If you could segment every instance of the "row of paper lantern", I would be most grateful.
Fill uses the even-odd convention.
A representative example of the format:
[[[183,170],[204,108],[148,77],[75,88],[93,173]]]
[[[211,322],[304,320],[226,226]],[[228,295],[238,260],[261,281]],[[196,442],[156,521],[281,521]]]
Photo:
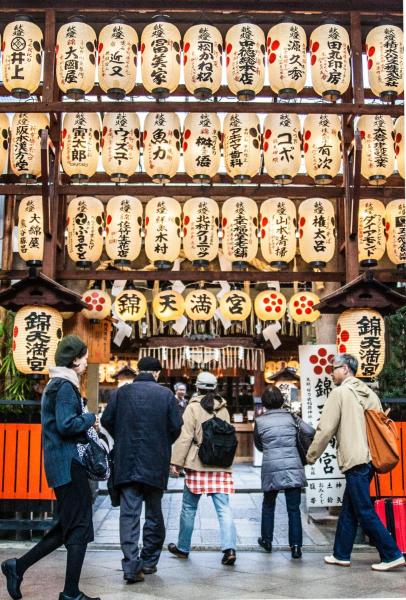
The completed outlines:
[[[145,251],[147,258],[159,268],[169,268],[180,255],[182,239],[185,257],[197,267],[205,267],[219,255],[220,210],[217,203],[211,198],[198,197],[187,200],[183,206],[172,197],[155,197],[146,204],[144,221],[142,203],[137,197],[123,195],[111,198],[106,205],[106,217],[104,225],[104,207],[101,201],[92,197],[77,197],[69,203],[67,215],[67,248],[69,256],[79,268],[87,268],[100,259],[103,251],[103,238],[105,225],[105,249],[108,257],[118,266],[129,266],[141,253],[143,232],[145,234]],[[275,268],[286,268],[296,255],[298,233],[300,255],[311,267],[323,267],[333,258],[336,244],[334,207],[331,201],[321,198],[311,198],[299,203],[298,215],[294,202],[286,198],[271,198],[261,204],[259,214],[256,202],[248,197],[234,197],[224,201],[221,213],[222,253],[236,267],[244,267],[256,257],[259,244],[263,258]],[[406,204],[404,199],[394,200],[385,205],[380,201],[375,199],[361,199],[359,210],[359,260],[362,266],[375,266],[387,250],[390,261],[396,265],[406,265]],[[19,256],[30,266],[42,264],[44,241],[42,196],[29,196],[20,201],[18,217]]]
[[[327,185],[339,173],[341,165],[341,124],[339,115],[315,114],[305,116],[302,134],[299,116],[295,114],[279,113],[267,115],[262,135],[258,115],[251,113],[227,113],[222,134],[219,116],[214,113],[191,113],[186,116],[182,135],[179,117],[176,113],[147,113],[142,134],[137,113],[106,113],[101,124],[99,113],[78,113],[64,114],[61,136],[61,160],[63,169],[73,182],[85,182],[96,173],[101,152],[103,167],[113,182],[124,182],[138,170],[142,145],[144,170],[155,183],[168,183],[178,170],[182,150],[186,172],[195,182],[209,183],[219,170],[222,144],[226,171],[235,183],[248,183],[259,173],[263,159],[266,172],[279,184],[289,184],[299,172],[303,148],[306,171],[318,185]],[[394,170],[396,156],[399,175],[405,176],[404,153],[404,116],[399,117],[394,125],[391,116],[365,115],[359,118],[357,125],[362,141],[362,155],[361,174],[373,185],[383,185]],[[48,115],[38,113],[19,113],[14,115],[12,123],[10,161],[11,171],[23,181],[35,180],[41,173],[40,130],[49,127]],[[4,171],[8,158],[8,116],[0,113],[0,129],[3,140],[0,150],[0,172]]]
[[[121,99],[132,91],[136,83],[136,66],[139,41],[136,30],[119,18],[101,30],[98,41],[95,30],[78,17],[73,17],[58,30],[56,45],[56,75],[59,88],[72,99],[81,99],[94,88],[98,63],[98,80],[103,91],[113,99]],[[262,29],[248,20],[232,26],[227,32],[224,46],[226,61],[227,82],[230,92],[240,100],[250,100],[263,89],[264,83],[266,53],[271,90],[283,98],[291,98],[303,89],[306,81],[307,41],[305,29],[288,18],[270,29],[266,39]],[[186,88],[199,99],[207,99],[219,89],[221,83],[223,43],[222,35],[216,27],[206,24],[195,25],[188,29],[182,42],[180,32],[174,24],[158,18],[143,30],[140,41],[142,82],[146,90],[158,98],[166,97],[178,88],[182,61]],[[325,99],[334,101],[349,89],[351,78],[351,55],[349,35],[344,27],[330,21],[319,26],[311,33],[309,44],[312,84],[316,93]],[[6,88],[16,97],[25,98],[36,92],[40,82],[43,44],[42,31],[28,16],[7,24],[3,36],[3,81]],[[371,30],[366,38],[369,84],[374,94],[387,102],[403,92],[403,32],[398,26],[382,25]],[[180,56],[183,46],[183,62]]]

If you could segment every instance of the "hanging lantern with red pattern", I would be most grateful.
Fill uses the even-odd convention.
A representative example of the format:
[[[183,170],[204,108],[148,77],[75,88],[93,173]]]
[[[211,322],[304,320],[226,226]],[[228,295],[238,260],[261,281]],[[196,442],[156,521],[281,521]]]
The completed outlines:
[[[304,323],[306,324],[315,322],[320,316],[320,312],[314,308],[320,301],[318,296],[312,292],[298,292],[292,296],[289,302],[289,313],[292,319],[298,323]]]
[[[264,162],[267,173],[279,184],[284,185],[290,184],[299,171],[301,160],[301,128],[299,116],[294,114],[278,113],[272,113],[266,116],[264,124],[264,139],[263,144],[264,158]]]
[[[86,291],[82,296],[82,300],[87,304],[87,308],[82,310],[82,313],[84,317],[94,323],[104,319],[110,315],[112,303],[110,295],[105,291],[95,286],[91,289]]]
[[[282,319],[284,317],[286,310],[286,299],[283,294],[274,290],[267,290],[260,293],[255,297],[254,306],[255,313],[258,318],[264,321],[274,321]]]
[[[304,88],[306,80],[306,67],[307,59],[306,52],[307,42],[305,30],[299,25],[294,22],[292,17],[284,16],[281,22],[270,29],[267,38],[268,72],[271,89],[283,99],[293,98]]]
[[[362,147],[361,168],[361,174],[368,180],[371,185],[384,185],[388,177],[392,175],[394,168],[395,154],[393,142],[394,136],[394,129],[392,119],[389,115],[363,115],[358,119],[357,128],[360,134]]]
[[[8,165],[9,147],[9,120],[7,114],[0,114],[0,175],[3,174]]]
[[[185,83],[187,90],[200,100],[206,100],[219,89],[221,83],[223,42],[221,33],[216,27],[206,24],[200,24],[190,27],[186,32],[183,39],[183,51],[184,73]]]
[[[395,100],[399,95],[403,93],[404,87],[403,58],[404,53],[403,32],[399,27],[389,24],[384,24],[372,29],[367,35],[365,48],[367,60],[369,84],[373,93],[385,102],[390,102]]]
[[[306,116],[304,121],[303,142],[303,146],[306,170],[309,176],[313,178],[316,185],[329,185],[339,172],[341,165],[341,123],[339,115],[321,114],[312,114]]]
[[[351,77],[350,40],[346,29],[329,18],[328,22],[318,27],[312,32],[310,40],[310,55],[312,82],[315,92],[327,100],[334,102],[343,94],[346,92],[350,84]]]
[[[394,200],[388,203],[386,207],[386,213],[385,222],[386,220],[387,251],[388,257],[391,262],[396,265],[399,271],[404,271],[406,268],[406,201],[404,197],[403,199]]]
[[[68,205],[67,218],[67,248],[70,259],[74,261],[79,268],[84,269],[89,269],[101,256],[103,249],[103,205],[101,201],[96,198],[84,196],[72,199]]]
[[[12,172],[19,177],[19,180],[26,183],[31,183],[36,182],[37,178],[41,175],[41,130],[45,129],[49,129],[49,120],[48,115],[41,113],[15,113],[12,120],[10,158],[10,164]]]
[[[272,198],[263,202],[260,209],[260,214],[261,250],[263,257],[272,267],[280,269],[287,268],[289,262],[295,258],[297,242],[296,241],[297,218],[295,205],[291,200],[284,198]]]
[[[248,101],[253,99],[263,89],[265,70],[264,64],[265,48],[265,37],[262,29],[248,20],[247,17],[243,17],[240,23],[233,26],[229,29],[226,35],[225,45],[226,51],[226,63],[227,83],[231,93],[236,94],[239,101]]]
[[[404,141],[405,132],[404,121],[404,117],[402,114],[395,122],[395,148],[396,162],[399,175],[405,180],[405,164]]]
[[[193,178],[193,183],[202,183],[209,184],[211,180],[217,173],[220,166],[221,152],[220,148],[221,138],[221,129],[220,120],[216,113],[190,113],[185,117],[183,139],[183,150],[185,170],[188,175]]]
[[[101,141],[103,167],[114,183],[127,182],[129,177],[135,173],[139,164],[140,152],[140,122],[137,113],[132,113],[119,112],[115,113],[105,113],[103,120],[102,138]]]
[[[122,17],[118,17],[113,19],[111,24],[107,25],[100,31],[98,43],[98,74],[100,87],[111,98],[115,100],[119,100],[123,98],[132,91],[136,82],[138,35],[134,28],[126,23]]]

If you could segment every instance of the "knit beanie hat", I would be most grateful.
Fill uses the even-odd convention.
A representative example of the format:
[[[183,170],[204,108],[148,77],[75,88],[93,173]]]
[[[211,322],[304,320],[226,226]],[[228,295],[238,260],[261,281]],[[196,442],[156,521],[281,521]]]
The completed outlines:
[[[86,344],[77,336],[73,335],[68,335],[63,338],[59,343],[55,355],[55,360],[56,366],[60,366],[69,367],[74,360],[76,358],[87,348]]]
[[[138,361],[138,370],[141,371],[148,371],[155,372],[160,371],[162,370],[162,366],[160,362],[157,358],[149,356],[145,356]]]

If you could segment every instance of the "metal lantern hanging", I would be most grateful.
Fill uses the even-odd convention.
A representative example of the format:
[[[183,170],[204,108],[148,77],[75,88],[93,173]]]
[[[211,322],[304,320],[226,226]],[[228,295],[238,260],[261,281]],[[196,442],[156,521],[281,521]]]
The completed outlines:
[[[263,202],[260,209],[260,217],[259,222],[261,237],[261,251],[264,259],[273,267],[281,269],[287,268],[289,262],[295,258],[297,242],[296,241],[297,217],[295,204],[291,200],[284,198],[272,198]]]
[[[274,26],[269,30],[267,38],[268,72],[271,89],[282,98],[293,98],[304,88],[306,79],[306,67],[307,59],[306,54],[307,42],[305,30],[299,25],[293,22],[292,18],[286,17],[282,22]]]
[[[362,146],[361,173],[368,180],[371,185],[384,185],[388,177],[392,175],[394,169],[395,153],[393,145],[394,130],[392,120],[390,116],[380,115],[364,115],[359,118],[357,126],[361,139]]]
[[[3,34],[2,53],[2,78],[4,86],[14,96],[22,99],[26,99],[38,89],[40,83],[41,73],[43,42],[43,37],[41,29],[26,15],[18,15],[15,20],[6,26]]]
[[[55,366],[55,354],[57,346],[62,337],[62,316],[56,309],[46,306],[36,306],[28,305],[18,310],[15,317],[13,332],[13,357],[16,368],[21,372],[28,375],[33,374],[40,375],[46,375],[49,371],[49,367]]]
[[[294,114],[278,113],[267,114],[264,124],[263,147],[265,168],[267,172],[278,184],[285,185],[290,184],[299,171],[301,160],[301,128],[299,116]]]
[[[387,252],[389,259],[393,264],[397,265],[399,270],[403,270],[406,266],[406,201],[403,197],[402,199],[394,200],[388,203],[386,207],[386,215],[385,219],[386,223],[387,248]]]
[[[245,21],[231,27],[227,32],[225,41],[226,57],[226,65],[227,83],[231,93],[237,95],[238,100],[245,101],[251,100],[262,90],[264,83],[265,68],[264,64],[265,48],[265,37],[261,28],[252,23]]]
[[[2,113],[4,114],[0,114],[0,176],[7,168],[8,163],[9,147],[9,120],[7,114]]]
[[[291,317],[295,322],[307,324],[315,322],[320,316],[320,312],[312,308],[320,302],[320,300],[318,296],[312,292],[298,292],[292,296],[289,302],[289,313]]]
[[[157,197],[150,200],[146,205],[145,218],[145,250],[147,258],[156,266],[161,269],[169,269],[174,261],[178,258],[180,252],[181,240],[180,236],[181,216],[181,206],[178,201],[170,197]]]
[[[286,299],[283,294],[274,290],[266,290],[256,295],[254,303],[254,310],[257,317],[264,321],[274,321],[282,319],[286,311]]]
[[[174,25],[165,21],[163,17],[158,17],[155,22],[150,24],[144,28],[141,38],[141,71],[143,84],[147,91],[151,93],[157,98],[165,98],[177,88],[180,78],[180,60],[181,38],[178,28]]]
[[[192,261],[193,266],[202,268],[208,266],[209,262],[213,260],[217,257],[219,244],[218,234],[219,220],[219,208],[217,203],[211,198],[197,197],[186,201],[183,206],[183,247],[187,260]]]
[[[99,160],[101,129],[100,117],[98,113],[88,113],[78,112],[76,113],[65,113],[63,120],[61,147],[61,158],[63,170],[71,179],[75,183],[85,182],[96,173]]]
[[[183,315],[184,311],[184,299],[181,294],[173,290],[165,290],[157,293],[153,298],[152,308],[153,312],[157,319],[164,322],[175,321]]]
[[[216,298],[212,292],[202,288],[203,289],[194,290],[188,293],[185,299],[185,312],[187,317],[194,321],[207,321],[214,317],[217,307],[217,303]]]
[[[249,317],[252,309],[252,302],[250,297],[247,293],[240,290],[232,290],[222,296],[219,302],[219,309],[223,317],[231,321],[243,321]]]
[[[176,174],[178,168],[180,157],[180,142],[181,141],[179,116],[175,113],[148,113],[145,119],[143,136],[144,154],[143,153],[145,171],[152,179],[153,183],[169,183],[170,179]]]
[[[106,208],[106,233],[105,246],[108,257],[113,260],[115,265],[120,266],[127,266],[139,256],[141,249],[142,240],[141,235],[143,210],[141,201],[136,197],[125,195],[112,197],[108,202]]]
[[[101,201],[93,197],[84,196],[75,198],[68,204],[67,219],[67,248],[70,259],[75,262],[78,267],[84,269],[91,268],[92,263],[100,259],[103,248],[103,205]]]
[[[396,162],[399,175],[405,180],[405,163],[404,140],[405,133],[404,120],[404,116],[400,116],[395,122],[395,148]]]
[[[358,223],[358,258],[359,262],[362,267],[371,267],[376,266],[385,253],[386,240],[385,237],[385,206],[381,201],[374,199],[361,199],[359,204]]]
[[[316,185],[329,185],[339,172],[341,164],[341,123],[339,115],[321,114],[312,114],[306,116],[304,121],[303,138],[303,147],[306,170],[309,176],[313,178]]]
[[[318,268],[325,267],[328,262],[333,258],[335,250],[335,218],[334,207],[331,201],[321,198],[310,198],[300,203],[299,208],[299,247],[301,256],[304,261],[314,268]]]
[[[234,197],[226,200],[223,205],[222,210],[222,227],[223,231],[222,246],[223,253],[226,259],[232,262],[235,268],[246,268],[249,262],[255,258],[257,253],[258,247],[257,229],[258,225],[258,209],[255,201],[249,198],[243,197]]]
[[[15,113],[12,120],[11,137],[10,162],[11,169],[15,175],[19,176],[20,180],[27,183],[36,181],[36,178],[41,175],[41,129],[49,129],[49,120],[47,115],[42,113]]]
[[[228,113],[225,118],[224,125],[224,157],[227,174],[233,178],[234,183],[250,183],[252,178],[258,173],[261,162],[261,137],[259,120],[257,115],[253,113]]]
[[[385,327],[384,320],[381,314],[375,310],[364,308],[355,308],[344,311],[340,316],[337,323],[337,350],[340,354],[347,353],[355,356],[358,360],[358,369],[355,376],[362,378],[372,378],[377,376],[381,371],[384,365],[385,355]]]
[[[101,145],[102,149],[102,160],[104,169],[114,183],[127,182],[129,177],[135,173],[139,164],[140,152],[140,122],[137,113],[115,112],[117,113],[105,113],[103,120]]]
[[[18,211],[18,245],[20,257],[26,262],[27,266],[42,266],[44,247],[44,233],[43,212],[42,195],[25,197],[21,200]]]
[[[56,73],[58,85],[62,92],[72,99],[77,100],[83,99],[85,95],[91,91],[95,82],[97,37],[93,28],[89,25],[84,23],[82,17],[77,16],[73,16],[58,31],[56,43]]]
[[[117,295],[113,308],[117,316],[124,321],[133,322],[140,321],[145,316],[147,309],[147,302],[144,294],[134,289],[126,289]]]
[[[310,40],[310,55],[312,84],[316,93],[327,100],[335,102],[340,96],[346,92],[350,84],[351,74],[350,43],[349,36],[345,28],[331,21],[318,27],[312,32]]]
[[[185,86],[190,93],[200,100],[206,100],[219,89],[221,83],[223,42],[221,33],[216,27],[206,24],[201,24],[190,27],[186,32],[183,39],[183,55]]]
[[[374,28],[367,34],[365,53],[366,51],[369,84],[373,93],[384,101],[389,102],[395,99],[403,93],[404,87],[403,58],[404,53],[403,32],[399,27],[389,24],[385,24]]]
[[[112,303],[110,295],[105,291],[101,289],[89,289],[82,295],[82,299],[87,305],[87,309],[83,309],[82,313],[86,319],[88,319],[92,322],[96,322],[104,319],[110,315]]]
[[[100,31],[98,42],[98,72],[99,84],[102,90],[111,98],[115,100],[122,99],[131,92],[135,85],[136,81],[138,36],[136,30],[131,26],[125,23],[124,19],[118,17]]]
[[[220,166],[221,152],[220,148],[221,138],[221,129],[220,120],[216,113],[190,113],[185,117],[183,139],[183,151],[185,170],[195,183],[210,183],[211,179],[217,174]]]

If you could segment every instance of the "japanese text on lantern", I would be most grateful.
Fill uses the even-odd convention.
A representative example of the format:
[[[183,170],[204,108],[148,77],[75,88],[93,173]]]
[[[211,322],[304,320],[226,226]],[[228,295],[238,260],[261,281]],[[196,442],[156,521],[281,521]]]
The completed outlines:
[[[118,25],[113,27],[112,36],[112,46],[117,47],[117,49],[111,50],[108,54],[107,60],[103,62],[103,66],[102,75],[105,76],[105,75],[115,77],[123,77],[128,74],[128,65],[130,61],[130,44],[126,44],[124,33],[122,26]],[[123,69],[127,65],[126,71],[124,74]]]
[[[358,330],[358,334],[360,339],[359,353],[360,363],[360,369],[364,377],[373,377],[379,365],[380,361],[381,350],[382,321],[379,317],[364,315],[360,320],[356,322]]]
[[[387,132],[384,120],[382,115],[376,115],[374,119],[373,133],[373,137],[374,157],[375,166],[379,168],[383,168],[387,166],[389,158],[387,152]]]
[[[396,38],[396,34],[393,28],[385,28],[384,33],[384,52],[385,60],[383,68],[384,70],[384,81],[387,86],[392,87],[396,87],[399,83],[401,77],[399,61],[399,46]]]
[[[210,311],[212,307],[212,302],[211,298],[208,294],[204,292],[200,292],[199,294],[194,295],[191,299],[191,312],[198,315],[202,314],[207,315]]]
[[[257,62],[254,33],[251,27],[247,26],[242,26],[239,41],[238,59],[237,63],[238,73],[236,80],[246,85],[252,85],[255,73],[258,71]]]
[[[15,152],[14,150],[15,164],[18,171],[23,171],[28,169],[29,161],[33,159],[32,150],[34,146],[33,132],[26,114],[22,114],[19,119],[14,140]]]
[[[331,170],[331,165],[333,161],[331,157],[332,144],[329,141],[331,123],[327,114],[320,115],[319,123],[321,135],[321,143],[317,147],[317,154],[314,158],[316,162],[314,166],[315,170],[322,169],[322,170],[326,169]]]
[[[51,339],[49,332],[51,325],[51,315],[44,312],[32,311],[25,318],[25,332],[26,330],[25,344],[27,363],[32,371],[37,372],[43,371],[47,365],[49,346]]]
[[[230,167],[232,168],[242,166],[243,162],[242,153],[243,155],[241,143],[242,139],[242,123],[240,118],[238,114],[233,114],[230,119],[229,136],[229,144],[231,151],[229,154]]]
[[[110,131],[110,135],[114,135],[114,142],[112,150],[113,159],[117,161],[118,165],[121,165],[123,161],[127,161],[129,158],[129,153],[133,148],[133,142],[127,116],[125,113],[117,113],[114,131]]]
[[[328,40],[327,45],[329,50],[327,63],[329,71],[327,81],[333,85],[339,84],[343,79],[343,71],[344,63],[342,49],[342,43],[340,40],[340,34],[337,27],[330,27],[328,34]]]
[[[250,240],[248,219],[243,202],[242,201],[238,201],[235,206],[236,215],[232,222],[232,233],[233,253],[236,258],[244,258],[248,256],[248,249]]]
[[[140,296],[131,294],[127,294],[123,293],[117,300],[118,304],[119,314],[121,315],[123,314],[132,316],[136,315],[140,312],[141,298]]]
[[[201,27],[199,30],[197,50],[198,52],[197,73],[195,76],[198,81],[203,82],[213,82],[214,52],[214,44],[207,27]]]
[[[303,62],[303,55],[301,46],[299,29],[297,25],[292,25],[289,30],[289,38],[284,58],[280,64],[280,76],[283,80],[283,72],[286,62],[288,62],[288,76],[295,81],[301,79],[304,75],[305,65]],[[288,55],[290,59],[287,59]]]
[[[313,219],[314,231],[314,242],[313,247],[316,252],[323,252],[326,250],[326,246],[330,241],[330,232],[327,226],[326,214],[325,213],[325,208],[322,202],[316,201],[314,204],[314,215]]]
[[[274,250],[275,254],[281,258],[285,257],[287,253],[287,249],[289,229],[289,216],[288,216],[285,203],[278,201],[276,213],[274,222],[275,226],[273,231],[271,234],[271,240],[270,242]]]
[[[196,165],[200,167],[210,168],[212,161],[212,157],[217,155],[216,140],[217,131],[213,128],[213,124],[208,113],[202,113],[200,116],[199,125],[201,128],[200,132],[196,140],[196,145],[200,151],[195,158]]]
[[[196,235],[197,241],[196,245],[197,249],[198,257],[204,259],[207,255],[212,243],[212,236],[210,236],[211,226],[211,219],[206,202],[199,202],[197,212],[197,216],[194,222],[194,227]]]
[[[90,222],[87,214],[88,208],[87,204],[85,200],[81,200],[78,204],[77,213],[75,217],[75,222],[77,233],[76,238],[76,242],[75,246],[79,260],[85,260],[87,255],[87,246],[90,250],[90,244],[91,243],[87,244],[86,238],[89,232],[90,226]],[[92,248],[94,244],[93,241]]]
[[[11,48],[13,51],[10,56],[8,63],[12,65],[11,73],[10,79],[17,80],[23,80],[24,76],[21,74],[24,70],[23,63],[27,62],[31,62],[33,49],[32,43],[27,47],[27,42],[25,38],[26,34],[22,23],[17,23],[14,27],[12,34],[11,44]]]
[[[156,226],[155,243],[154,252],[161,254],[165,254],[168,248],[168,230],[166,225],[167,211],[164,201],[161,201],[157,203],[156,211],[157,215],[156,219],[157,227]]]
[[[79,61],[79,52],[82,56],[85,48],[81,47],[77,48],[77,31],[76,26],[72,24],[66,30],[66,42],[67,48],[65,52],[64,62],[63,63],[64,75],[62,75],[62,84],[66,83],[69,84],[78,82],[78,76],[83,77],[83,65],[82,61]],[[83,42],[81,39],[80,43],[83,47]]]
[[[168,62],[167,61],[167,54],[169,50],[169,40],[166,39],[162,24],[156,23],[153,28],[152,35],[153,40],[151,44],[153,55],[151,63],[152,70],[151,73],[151,78],[157,86],[167,82],[167,78],[168,74],[167,69]]]
[[[294,142],[298,141],[294,138],[294,133],[291,129],[290,131],[283,131],[277,135],[277,146],[275,147],[275,151],[278,155],[274,157],[274,162],[277,162],[279,160],[282,162],[286,161],[287,162],[294,160]],[[283,127],[292,128],[292,120],[288,114],[280,114],[280,126]]]
[[[40,237],[42,233],[40,216],[37,212],[35,202],[31,200],[28,200],[25,206],[25,217],[20,221],[19,226],[21,231],[20,240],[20,254],[26,254],[29,249],[40,249]]]
[[[362,238],[363,248],[369,258],[375,254],[376,248],[382,246],[383,228],[379,227],[379,222],[382,217],[376,211],[373,202],[365,201],[362,213],[360,215],[360,220],[359,225],[360,229],[359,236]]]
[[[164,113],[158,113],[155,117],[155,121],[154,125],[157,127],[152,131],[152,136],[151,145],[157,146],[153,152],[152,156],[152,160],[164,160],[167,155],[167,149],[169,149],[167,133],[163,128],[166,124],[166,119]],[[153,165],[151,160],[151,162],[151,168]],[[165,143],[166,147],[163,147]]]
[[[118,256],[121,258],[126,258],[129,252],[130,247],[131,219],[131,210],[130,203],[128,199],[123,199],[120,204],[120,212],[118,232]]]
[[[226,300],[228,311],[233,315],[243,315],[244,307],[247,302],[246,298],[236,292],[229,295]]]

